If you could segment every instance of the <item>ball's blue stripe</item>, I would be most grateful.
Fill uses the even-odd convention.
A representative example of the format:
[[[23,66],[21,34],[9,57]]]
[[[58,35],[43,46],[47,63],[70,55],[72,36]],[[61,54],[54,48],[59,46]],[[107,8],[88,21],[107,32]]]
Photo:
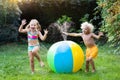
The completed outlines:
[[[72,72],[73,68],[73,61],[72,52],[69,45],[67,44],[69,43],[63,42],[59,43],[61,44],[57,44],[59,45],[56,51],[54,58],[54,63],[56,71],[56,72],[61,73],[65,72],[66,73]]]

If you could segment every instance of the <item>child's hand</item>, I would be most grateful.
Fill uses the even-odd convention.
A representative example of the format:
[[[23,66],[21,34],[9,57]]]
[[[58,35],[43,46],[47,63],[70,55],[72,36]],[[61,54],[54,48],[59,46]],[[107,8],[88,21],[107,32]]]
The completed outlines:
[[[99,35],[102,36],[104,35],[103,32],[99,32]]]
[[[25,25],[27,23],[25,18],[24,20],[23,18],[21,25]]]
[[[46,28],[44,31],[45,34],[48,34],[48,30]]]
[[[66,32],[62,32],[63,34],[68,35]]]

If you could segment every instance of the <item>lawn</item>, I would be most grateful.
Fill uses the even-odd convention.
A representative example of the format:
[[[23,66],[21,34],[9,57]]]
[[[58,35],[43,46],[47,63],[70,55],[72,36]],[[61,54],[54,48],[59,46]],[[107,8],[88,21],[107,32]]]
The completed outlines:
[[[90,72],[86,73],[84,72],[85,68],[85,62],[83,65],[81,70],[75,73],[63,74],[54,73],[49,67],[47,63],[47,52],[49,48],[52,45],[43,43],[42,42],[39,54],[41,55],[41,57],[45,64],[45,67],[41,68],[37,60],[35,58],[35,69],[36,71],[34,75],[32,75],[30,69],[28,56],[27,51],[27,44],[10,43],[5,45],[0,46],[0,80],[120,80],[120,59],[120,55],[118,55],[112,54],[112,48],[109,48],[109,45],[99,46],[99,52],[98,56],[95,60],[95,64],[97,71],[94,73]],[[85,51],[85,48],[84,49]]]

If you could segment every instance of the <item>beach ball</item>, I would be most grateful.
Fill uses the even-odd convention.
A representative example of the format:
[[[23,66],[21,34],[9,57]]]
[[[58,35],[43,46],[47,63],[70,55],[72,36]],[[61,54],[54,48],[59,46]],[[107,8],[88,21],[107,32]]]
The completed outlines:
[[[61,41],[54,43],[49,49],[47,55],[47,60],[48,64],[52,71],[56,72],[57,73],[70,73],[79,71],[83,64],[84,60],[84,54],[82,48],[76,43],[72,41]]]

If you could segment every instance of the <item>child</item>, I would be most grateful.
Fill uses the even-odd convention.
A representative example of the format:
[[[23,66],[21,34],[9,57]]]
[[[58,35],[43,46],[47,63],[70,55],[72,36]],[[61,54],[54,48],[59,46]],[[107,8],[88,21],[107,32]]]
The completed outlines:
[[[96,69],[95,68],[93,59],[97,56],[98,52],[98,49],[95,43],[94,38],[99,39],[101,35],[102,37],[103,33],[101,32],[100,31],[98,35],[96,35],[93,33],[92,33],[94,26],[91,24],[87,22],[85,22],[81,24],[82,33],[70,33],[62,32],[65,34],[69,36],[77,36],[75,37],[79,36],[77,37],[81,36],[83,40],[86,47],[87,47],[86,52],[86,68],[85,72],[88,72],[89,70],[89,62],[91,64],[92,68],[92,72],[95,72]]]
[[[23,27],[26,23],[26,22],[25,18],[23,21],[22,19],[22,22],[19,28],[19,32],[23,33],[27,33],[28,39],[28,54],[30,62],[30,66],[32,71],[32,74],[34,74],[34,57],[36,57],[39,62],[41,67],[45,66],[44,65],[44,64],[40,58],[38,54],[39,49],[40,47],[38,39],[38,36],[41,40],[45,40],[47,36],[48,32],[47,30],[44,30],[44,33],[46,34],[42,35],[43,34],[39,31],[41,31],[41,27],[39,23],[36,19],[32,19],[28,25],[27,25],[25,29],[23,29]]]

